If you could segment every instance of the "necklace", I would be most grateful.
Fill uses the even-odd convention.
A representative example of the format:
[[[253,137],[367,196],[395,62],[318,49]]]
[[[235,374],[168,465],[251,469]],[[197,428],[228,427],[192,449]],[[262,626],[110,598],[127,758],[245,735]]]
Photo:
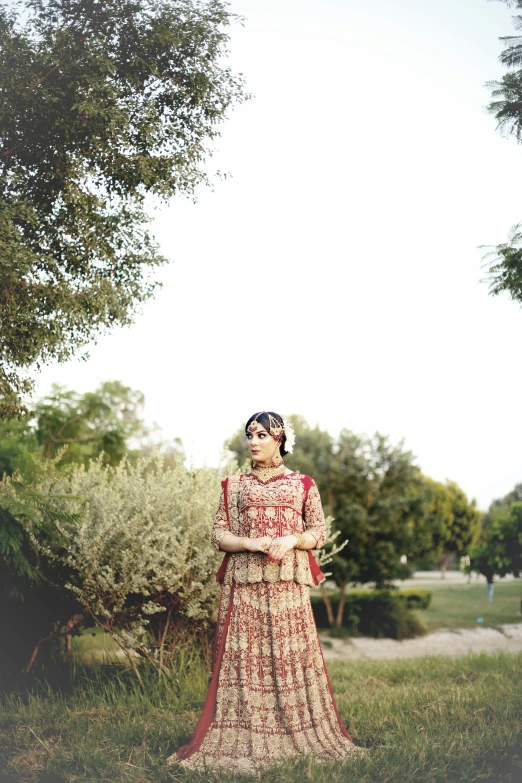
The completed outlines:
[[[252,474],[259,478],[262,482],[266,482],[272,478],[284,474],[286,469],[283,461],[278,465],[274,465],[272,462],[267,465],[259,465],[253,459],[251,462],[251,470]]]

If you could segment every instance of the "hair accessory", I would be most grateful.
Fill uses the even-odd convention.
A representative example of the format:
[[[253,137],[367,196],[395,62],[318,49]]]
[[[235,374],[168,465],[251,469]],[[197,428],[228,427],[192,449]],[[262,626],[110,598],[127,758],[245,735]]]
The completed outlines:
[[[293,453],[293,447],[295,444],[295,434],[293,425],[292,421],[288,418],[283,418],[283,424],[284,432],[286,436],[285,446],[285,450],[289,453]]]
[[[292,453],[295,442],[295,434],[292,421],[282,417],[282,425],[278,422],[276,418],[266,411],[260,411],[256,416],[249,426],[247,431],[254,433],[261,427],[257,421],[257,417],[265,413],[269,420],[269,426],[268,431],[275,441],[281,444],[283,439],[283,435],[286,435],[285,449],[288,453]]]

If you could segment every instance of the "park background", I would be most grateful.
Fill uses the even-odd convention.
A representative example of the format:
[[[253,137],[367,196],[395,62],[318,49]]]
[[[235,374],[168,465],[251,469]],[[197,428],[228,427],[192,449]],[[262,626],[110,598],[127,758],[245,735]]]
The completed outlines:
[[[247,18],[226,28],[228,56],[221,50],[213,65],[244,73],[246,94],[238,88],[233,111],[216,112],[219,131],[198,164],[212,183],[145,194],[143,204],[167,262],[152,273],[163,287],[137,299],[132,320],[110,311],[70,339],[61,363],[49,348],[53,312],[42,318],[33,354],[15,351],[33,336],[4,317],[4,357],[10,369],[31,380],[19,399],[2,379],[4,414],[0,427],[0,543],[3,597],[2,702],[2,775],[14,781],[170,780],[163,761],[192,732],[204,698],[217,593],[213,575],[220,561],[207,545],[222,476],[246,468],[242,424],[253,411],[269,408],[293,417],[298,443],[287,464],[316,478],[331,525],[330,541],[320,559],[330,581],[311,596],[325,650],[351,650],[364,638],[417,641],[444,627],[513,635],[520,622],[522,539],[519,396],[520,236],[501,246],[520,217],[516,126],[496,133],[486,81],[504,77],[498,37],[513,30],[506,3],[316,2],[233,3],[228,9]],[[372,751],[349,770],[323,770],[308,764],[276,772],[274,779],[433,781],[517,781],[521,774],[519,653],[403,661],[332,660],[329,667],[344,719],[357,740]],[[484,267],[484,244],[516,271],[500,297],[487,296],[495,276]],[[19,172],[6,166],[4,198],[12,198],[13,225],[20,225]],[[13,233],[5,232],[2,274],[9,280]],[[405,578],[440,567],[440,585]],[[448,563],[476,574],[441,580]],[[23,320],[23,308],[10,310],[9,284],[3,284],[4,311]],[[21,46],[15,43],[14,70],[23,81]],[[21,139],[31,138],[29,124],[12,122]],[[91,4],[79,0],[71,5],[81,20]],[[122,18],[141,5],[115,4]],[[34,253],[28,231],[17,244]],[[24,253],[25,282],[36,282]],[[175,13],[198,4],[164,4]],[[492,601],[487,601],[486,581],[496,584]]]

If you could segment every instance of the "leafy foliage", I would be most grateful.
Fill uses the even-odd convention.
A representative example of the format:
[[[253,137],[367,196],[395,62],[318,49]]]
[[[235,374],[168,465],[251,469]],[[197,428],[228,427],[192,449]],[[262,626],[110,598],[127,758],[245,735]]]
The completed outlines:
[[[481,514],[476,507],[474,499],[470,502],[461,488],[454,482],[448,481],[444,484],[425,477],[426,492],[425,528],[431,540],[426,549],[437,557],[442,571],[445,572],[448,556],[453,553],[460,557],[468,553],[473,544],[478,540],[481,530]]]
[[[483,258],[487,273],[486,281],[489,285],[489,291],[492,296],[507,292],[513,300],[522,303],[522,224],[517,224],[510,231],[507,242],[488,249]]]
[[[24,409],[19,396],[33,388],[23,369],[52,359],[65,360],[106,328],[130,323],[138,306],[152,296],[157,283],[150,277],[153,269],[166,261],[147,229],[146,196],[167,199],[177,193],[192,195],[197,185],[209,181],[203,164],[211,152],[209,145],[232,104],[245,98],[242,79],[223,64],[228,39],[227,28],[234,18],[221,0],[28,0],[23,4],[0,3],[0,114],[3,123],[0,150],[0,329],[1,342],[0,415],[15,415]]]
[[[493,500],[487,512],[482,516],[482,527],[483,535],[485,538],[497,518],[504,517],[509,515],[513,503],[518,502],[522,502],[522,483],[517,483],[511,492],[507,493],[503,498]]]
[[[162,450],[171,462],[181,456],[183,449],[179,440],[173,444],[153,442],[154,433],[146,427],[141,417],[144,401],[143,394],[117,381],[108,381],[101,384],[94,391],[81,394],[54,383],[49,394],[35,403],[25,417],[0,422],[0,474],[12,474],[19,453],[38,450],[45,458],[53,458],[59,454],[58,464],[77,463],[87,464],[89,460],[102,455],[103,463],[115,465],[126,455],[131,461],[137,458],[138,453],[151,449],[153,444]]]
[[[166,469],[160,453],[139,458],[135,466],[124,460],[117,467],[104,466],[101,459],[90,462],[88,466],[74,465],[62,470],[53,485],[55,490],[85,498],[84,504],[66,504],[74,511],[85,511],[79,520],[55,523],[65,544],[58,551],[51,545],[40,547],[41,554],[57,567],[67,568],[70,574],[66,587],[93,620],[111,634],[125,650],[133,649],[148,657],[156,650],[162,660],[163,653],[176,645],[182,629],[205,630],[215,618],[218,595],[215,574],[221,556],[209,546],[210,531],[220,492],[220,477],[216,471],[207,469],[187,470],[181,463]]]
[[[500,57],[501,63],[508,68],[517,70],[507,73],[498,81],[490,81],[488,85],[492,91],[492,100],[488,106],[488,111],[496,118],[499,130],[503,133],[514,136],[518,142],[522,142],[522,35],[499,37],[504,47]],[[490,295],[496,295],[505,292],[514,300],[522,304],[522,224],[518,223],[511,229],[507,241],[489,249],[484,258]],[[512,17],[514,27],[518,34],[522,32],[522,15],[518,14]],[[501,0],[510,6],[522,11],[522,0]]]
[[[80,515],[63,508],[63,502],[75,499],[60,495],[53,490],[53,483],[57,475],[56,462],[46,461],[38,453],[23,453],[18,456],[17,467],[12,477],[5,477],[0,483],[0,636],[2,643],[0,650],[0,674],[8,679],[22,668],[31,668],[42,641],[59,638],[60,628],[81,608],[73,597],[63,589],[68,577],[67,569],[61,566],[49,568],[49,563],[39,554],[42,547],[51,547],[58,552],[65,544],[59,533],[58,523],[75,524]],[[39,486],[46,480],[47,488]]]
[[[399,640],[421,635],[425,632],[425,628],[419,618],[411,612],[406,597],[400,593],[387,590],[365,590],[358,589],[349,591],[344,602],[341,621],[336,628],[330,632],[335,636],[355,635],[359,634],[379,638],[391,638]],[[316,596],[311,599],[317,626],[325,629],[329,625],[323,602]],[[332,609],[337,615],[340,603],[338,599],[332,598]]]
[[[503,576],[511,574],[518,578],[522,573],[522,502],[514,502],[511,506],[509,514],[496,518],[486,538],[487,539],[472,549],[470,559],[470,569],[484,574],[489,581],[493,581],[494,576]]]

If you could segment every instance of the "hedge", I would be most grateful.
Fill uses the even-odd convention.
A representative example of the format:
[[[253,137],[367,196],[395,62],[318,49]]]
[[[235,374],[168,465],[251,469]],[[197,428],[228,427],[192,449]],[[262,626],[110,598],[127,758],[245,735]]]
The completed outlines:
[[[423,623],[410,609],[417,608],[428,608],[432,595],[431,591],[410,590],[401,592],[370,590],[353,590],[347,593],[342,622],[342,628],[332,628],[333,633],[339,635],[354,635],[358,634],[378,638],[392,638],[398,640],[409,638],[423,634],[426,629]],[[311,598],[315,618],[318,628],[329,628],[326,608],[321,597],[314,594]],[[339,598],[331,596],[331,600],[334,616],[336,616]]]

